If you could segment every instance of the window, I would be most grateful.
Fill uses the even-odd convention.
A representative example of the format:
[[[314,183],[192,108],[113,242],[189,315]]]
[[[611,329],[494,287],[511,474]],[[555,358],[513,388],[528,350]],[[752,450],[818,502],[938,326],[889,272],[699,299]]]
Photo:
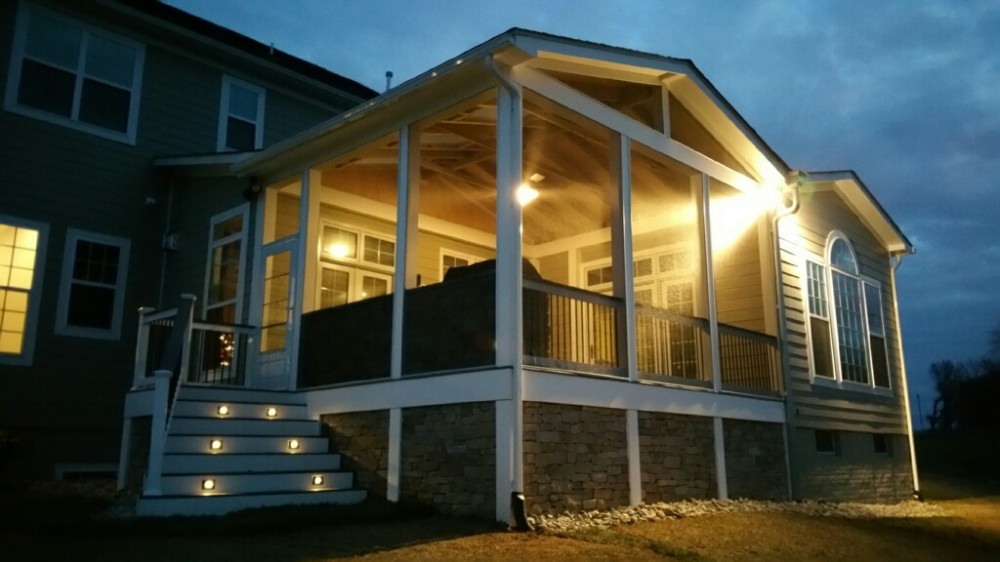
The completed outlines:
[[[15,33],[14,52],[10,66],[5,106],[9,110],[129,143],[135,142],[144,49],[142,45],[130,40],[41,9],[22,4]]]
[[[243,252],[247,229],[247,204],[237,209],[213,217],[210,226],[210,236],[207,263],[207,275],[205,293],[205,318],[210,322],[231,324],[240,323],[242,316],[242,273],[244,269]]]
[[[63,265],[63,275],[60,290],[56,330],[58,334],[108,339],[119,339],[130,243],[125,239],[69,229]]]
[[[34,330],[38,312],[38,300],[41,284],[43,240],[46,230],[46,226],[0,216],[0,364],[31,365],[33,356]]]
[[[885,341],[885,330],[882,312],[881,288],[877,282],[861,276],[857,258],[851,244],[841,233],[831,233],[828,244],[828,258],[824,264],[817,260],[806,260],[806,288],[808,305],[811,360],[813,374],[818,380],[827,379],[839,383],[844,382],[881,388],[889,388],[889,372]]]
[[[259,87],[229,76],[223,76],[217,147],[220,151],[230,150],[247,151],[260,149],[263,145],[263,130],[265,103],[265,90]]]
[[[321,240],[321,264],[318,294],[319,308],[338,306],[365,299],[390,294],[392,290],[393,274],[395,259],[395,242],[387,237],[340,226],[341,225],[323,225]]]
[[[840,450],[839,435],[837,432],[828,430],[815,430],[815,447],[817,453],[831,455],[838,455]]]
[[[878,455],[891,456],[892,454],[891,440],[889,436],[885,434],[872,434],[873,442],[873,452]]]

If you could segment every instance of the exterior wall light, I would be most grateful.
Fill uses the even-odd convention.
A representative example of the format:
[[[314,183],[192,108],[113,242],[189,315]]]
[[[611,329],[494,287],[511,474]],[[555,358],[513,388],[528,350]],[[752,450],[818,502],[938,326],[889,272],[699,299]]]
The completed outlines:
[[[268,407],[265,411],[265,413],[266,417],[271,418],[275,418],[277,415],[277,408],[273,407]]]
[[[220,416],[225,416],[229,415],[230,411],[230,408],[226,405],[220,405],[217,409],[217,414]]]
[[[300,443],[298,439],[293,439],[289,440],[287,445],[289,450],[298,450],[300,447]]]
[[[217,451],[222,450],[223,446],[223,441],[220,439],[214,439],[210,441],[210,450]]]

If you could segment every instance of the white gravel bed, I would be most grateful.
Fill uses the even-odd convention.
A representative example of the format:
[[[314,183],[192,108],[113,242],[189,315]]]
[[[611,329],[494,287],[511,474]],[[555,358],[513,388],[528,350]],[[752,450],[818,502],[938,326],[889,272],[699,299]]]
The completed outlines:
[[[791,502],[757,501],[741,499],[737,500],[688,500],[679,502],[647,504],[631,507],[620,507],[605,511],[595,510],[573,513],[566,512],[556,515],[545,515],[527,518],[538,531],[569,531],[595,527],[606,528],[628,524],[666,519],[674,519],[729,512],[785,512],[816,516],[839,517],[862,519],[889,518],[937,517],[947,515],[945,510],[935,505],[914,501],[909,501],[895,504],[834,503],[813,501]]]

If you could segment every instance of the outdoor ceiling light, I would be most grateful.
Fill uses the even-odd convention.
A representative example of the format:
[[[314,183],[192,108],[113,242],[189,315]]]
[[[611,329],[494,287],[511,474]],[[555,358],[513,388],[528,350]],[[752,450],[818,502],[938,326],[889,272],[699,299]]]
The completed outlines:
[[[538,198],[539,194],[537,190],[526,184],[522,184],[517,189],[515,194],[517,202],[523,207]]]
[[[317,486],[323,485],[324,481],[324,477],[321,475],[313,475],[311,481],[312,481],[312,485]]]
[[[273,418],[277,416],[277,409],[274,407],[268,407],[265,411],[265,415],[269,418]]]
[[[288,449],[293,450],[298,450],[300,447],[300,443],[298,439],[292,439],[288,441]]]
[[[223,441],[220,439],[214,439],[210,441],[210,449],[214,451],[222,450],[223,446]]]
[[[214,479],[203,479],[201,482],[201,486],[202,490],[210,491],[216,489],[216,483]]]
[[[218,406],[217,411],[218,415],[223,416],[227,416],[230,412],[230,408],[226,405],[222,405]]]

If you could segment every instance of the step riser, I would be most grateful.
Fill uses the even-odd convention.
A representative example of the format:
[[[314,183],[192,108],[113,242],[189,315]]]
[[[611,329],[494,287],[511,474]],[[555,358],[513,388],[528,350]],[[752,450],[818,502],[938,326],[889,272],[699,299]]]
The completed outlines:
[[[179,400],[174,406],[173,415],[180,417],[199,417],[215,419],[223,419],[244,418],[266,420],[307,420],[307,408],[303,405],[290,405],[266,403],[262,404],[255,403],[251,404],[228,401],[212,401],[208,402],[200,401]],[[229,413],[224,416],[217,413],[219,405],[226,405],[229,409]],[[265,411],[270,407],[274,407],[277,411],[277,415],[273,418],[268,418]]]
[[[238,473],[292,471],[319,472],[340,470],[340,455],[249,455],[218,454],[214,455],[165,455],[163,465],[163,474]]]
[[[214,474],[175,476],[163,475],[161,481],[161,491],[163,495],[191,495],[195,496],[212,495],[246,494],[278,492],[304,492],[320,490],[339,490],[350,489],[353,485],[353,474],[346,472],[320,472],[313,473],[305,472],[300,473],[258,474]],[[202,481],[209,478],[215,480],[216,487],[210,491],[202,489]],[[322,475],[324,479],[323,485],[312,485],[311,480],[314,475]]]
[[[288,449],[288,441],[293,438],[280,436],[264,437],[228,436],[218,436],[223,442],[223,448],[219,453],[232,454],[289,454],[314,453],[329,453],[329,444],[327,439],[323,437],[297,437],[299,447],[298,452]],[[203,453],[212,454],[210,443],[214,436],[181,436],[171,435],[166,439],[165,450],[166,454],[177,453]]]
[[[180,389],[179,400],[228,401],[255,403],[291,404],[304,405],[304,399],[296,393],[260,390],[245,390],[232,388],[201,386],[182,385]]]
[[[289,505],[337,504],[341,505],[356,504],[365,500],[366,492],[362,490],[344,490],[340,491],[286,494],[202,497],[178,498],[154,498],[148,497],[139,499],[137,506],[137,516],[205,515],[221,515],[245,509]]]
[[[317,421],[305,420],[276,420],[191,418],[175,417],[171,422],[170,431],[172,435],[263,435],[290,436],[301,436],[305,437],[318,436],[320,432],[320,425]]]

